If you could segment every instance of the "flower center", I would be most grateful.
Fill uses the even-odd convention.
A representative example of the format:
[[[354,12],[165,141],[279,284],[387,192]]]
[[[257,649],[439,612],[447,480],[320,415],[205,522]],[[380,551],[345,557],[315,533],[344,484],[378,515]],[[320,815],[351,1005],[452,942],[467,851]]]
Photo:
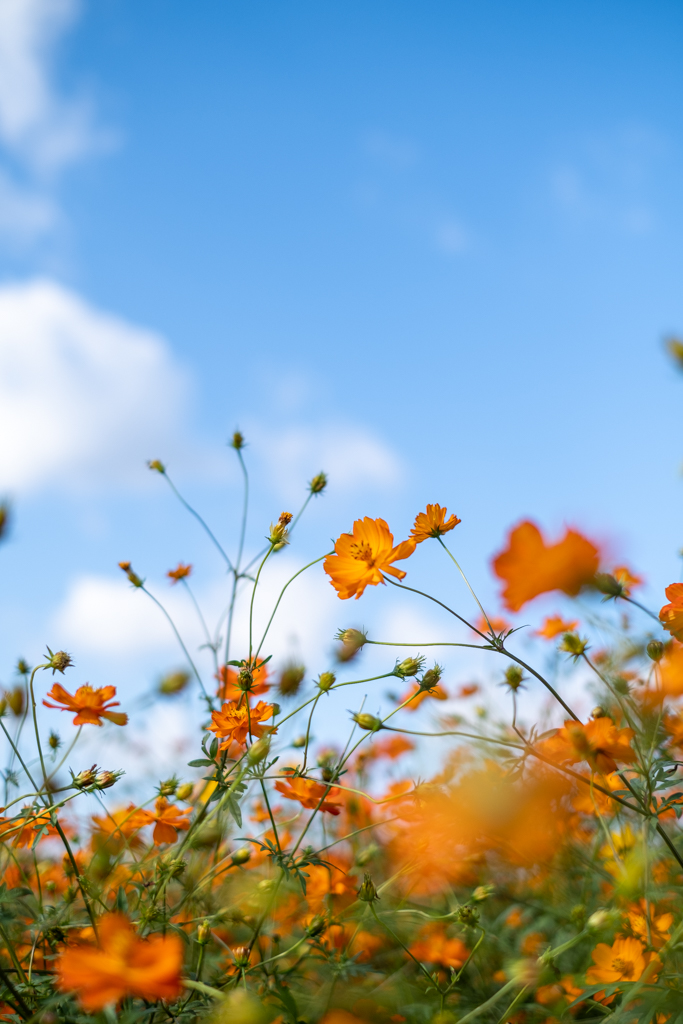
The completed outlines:
[[[374,567],[374,562],[373,553],[371,547],[367,542],[361,541],[351,545],[351,554],[354,559],[367,562],[368,567]]]
[[[612,969],[620,974],[624,979],[628,979],[632,977],[634,973],[634,965],[632,961],[627,960],[617,957],[612,962]]]

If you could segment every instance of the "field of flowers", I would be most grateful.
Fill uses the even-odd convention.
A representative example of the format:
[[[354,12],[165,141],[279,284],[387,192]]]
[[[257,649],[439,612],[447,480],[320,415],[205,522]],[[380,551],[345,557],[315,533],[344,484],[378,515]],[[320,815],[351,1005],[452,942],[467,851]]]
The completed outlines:
[[[159,699],[193,686],[204,703],[205,717],[193,757],[138,804],[116,802],[117,772],[93,767],[66,780],[62,773],[82,730],[126,729],[128,718],[112,686],[70,685],[71,653],[48,650],[41,665],[18,664],[19,683],[2,697],[0,722],[6,746],[0,901],[0,1017],[9,1021],[232,1022],[236,1024],[360,1024],[476,1020],[493,1024],[599,1020],[674,1023],[683,1017],[683,844],[681,840],[683,719],[683,583],[672,582],[654,610],[638,600],[639,577],[632,568],[607,564],[599,545],[573,528],[552,540],[531,520],[516,525],[492,563],[507,611],[516,613],[545,593],[580,599],[576,615],[529,616],[538,640],[591,673],[598,696],[590,717],[581,721],[563,684],[519,656],[519,639],[504,619],[490,617],[471,591],[474,622],[442,594],[426,594],[410,586],[410,568],[426,545],[439,545],[453,572],[466,577],[453,553],[459,518],[437,503],[417,511],[411,533],[398,543],[384,519],[361,518],[303,572],[324,572],[341,601],[362,600],[366,587],[396,586],[424,610],[438,606],[458,627],[439,644],[397,643],[354,628],[340,629],[330,661],[314,680],[295,662],[277,666],[268,655],[269,628],[290,585],[283,587],[262,635],[250,623],[248,643],[235,651],[232,626],[239,601],[252,609],[260,583],[328,482],[322,472],[311,480],[302,510],[279,515],[258,558],[245,561],[246,500],[233,551],[224,550],[197,511],[190,507],[228,569],[227,612],[216,633],[207,630],[215,671],[203,677],[179,634],[188,668],[162,680]],[[488,652],[499,691],[497,716],[439,714],[440,702],[457,691],[466,706],[478,687],[444,675],[433,655],[462,648]],[[524,727],[516,715],[519,692],[533,677],[561,708],[563,726],[547,730]],[[353,707],[338,746],[316,746],[314,723],[325,696],[343,686]],[[401,758],[439,735],[439,762],[423,780],[400,775]],[[402,695],[383,719],[363,710],[362,695],[378,681],[394,680]],[[42,701],[57,722],[65,711],[76,728],[65,754],[54,731],[42,736],[36,709]],[[427,701],[439,726],[431,731],[413,728],[410,712]],[[386,652],[386,671],[369,678],[362,668],[372,644]],[[190,591],[192,567],[181,563],[167,574],[171,583]],[[100,801],[85,830],[72,811],[82,799]],[[120,563],[131,585],[154,599],[134,565]],[[248,483],[244,437],[236,432],[231,443]],[[163,464],[155,459],[149,465],[186,505]],[[299,722],[295,743],[281,741],[283,724]],[[683,345],[671,353],[683,363]]]

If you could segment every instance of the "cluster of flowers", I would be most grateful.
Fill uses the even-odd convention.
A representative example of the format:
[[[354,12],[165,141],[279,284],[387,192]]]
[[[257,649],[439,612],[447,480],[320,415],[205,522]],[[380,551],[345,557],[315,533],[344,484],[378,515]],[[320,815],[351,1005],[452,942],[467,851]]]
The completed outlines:
[[[230,658],[233,613],[241,594],[251,602],[273,556],[287,544],[299,518],[284,512],[270,530],[264,550],[250,562],[229,556],[195,512],[228,566],[231,593],[222,635],[206,640],[215,664],[208,684],[183,644],[190,668],[161,682],[161,698],[197,683],[207,712],[193,768],[202,770],[199,780],[164,780],[146,803],[111,804],[119,773],[91,767],[62,784],[58,776],[83,728],[127,725],[111,687],[52,685],[42,704],[74,714],[75,742],[57,765],[59,738],[39,734],[36,691],[45,672],[71,672],[71,657],[60,650],[32,670],[21,662],[22,683],[4,698],[0,721],[9,749],[0,832],[2,844],[0,907],[0,1018],[10,1021],[137,1021],[360,1024],[470,1020],[539,1024],[573,1020],[674,1021],[683,1010],[681,975],[683,852],[680,828],[683,792],[677,790],[683,735],[683,583],[671,584],[658,615],[631,596],[642,581],[624,565],[605,572],[599,547],[574,529],[552,544],[531,521],[516,526],[493,563],[506,613],[514,615],[543,594],[578,599],[576,619],[553,613],[537,624],[535,644],[550,644],[594,679],[600,702],[584,720],[574,711],[557,655],[544,672],[522,659],[512,625],[478,607],[475,622],[440,599],[405,585],[405,565],[422,543],[434,541],[463,573],[444,539],[461,521],[439,505],[428,505],[399,545],[383,519],[361,518],[318,560],[341,599],[360,598],[368,586],[391,584],[420,601],[435,601],[454,622],[443,647],[479,648],[499,664],[509,715],[438,713],[446,699],[469,700],[481,687],[465,682],[457,692],[415,652],[370,679],[355,671],[372,645],[392,646],[356,628],[341,629],[332,665],[307,686],[303,667],[289,663],[277,674],[264,650],[272,617],[259,643],[250,624],[248,649]],[[358,708],[339,746],[313,750],[312,725],[320,700],[342,686],[370,687],[394,678],[406,689],[383,718]],[[564,722],[543,732],[518,720],[519,691],[529,679],[547,689]],[[433,740],[421,761],[432,769],[422,782],[402,767],[425,737],[443,737],[444,753],[435,768]],[[85,799],[100,801],[87,829],[70,817],[70,804]],[[181,563],[167,575],[189,591],[192,566]],[[434,728],[410,729],[417,707],[431,711]],[[302,736],[284,746],[285,722],[302,720]],[[134,589],[151,593],[128,561],[121,564]],[[30,711],[35,754],[19,742]],[[321,473],[311,481],[305,505],[327,485]],[[612,641],[593,651],[591,639],[608,631]],[[246,475],[241,434],[232,442]],[[169,481],[166,467],[156,460],[149,466]]]

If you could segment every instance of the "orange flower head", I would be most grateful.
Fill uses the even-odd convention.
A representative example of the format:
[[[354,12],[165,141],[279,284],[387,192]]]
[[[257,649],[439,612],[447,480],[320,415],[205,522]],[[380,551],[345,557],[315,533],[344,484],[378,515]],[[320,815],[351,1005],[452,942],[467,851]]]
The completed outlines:
[[[428,927],[423,929],[418,940],[411,945],[410,951],[417,960],[426,963],[436,964],[441,967],[459,969],[468,957],[469,951],[462,941],[458,938],[448,938],[443,928]]]
[[[342,534],[335,543],[335,553],[325,559],[323,566],[337,592],[340,599],[359,598],[368,585],[377,585],[384,582],[383,572],[399,579],[403,579],[407,573],[394,567],[391,563],[408,557],[415,551],[416,541],[412,537],[395,546],[393,536],[385,520],[366,517],[353,523],[353,534]]]
[[[176,569],[168,571],[167,576],[170,579],[172,584],[174,584],[190,576],[193,568],[191,564],[184,565],[183,563],[179,563]]]
[[[182,940],[172,933],[165,936],[154,935],[145,940],[139,938],[127,917],[118,913],[107,913],[99,921],[99,946],[75,946],[67,948],[57,961],[57,987],[64,992],[75,992],[82,1007],[87,1011],[93,1012],[118,1002],[127,995],[151,1001],[176,999],[182,989],[180,977],[184,952]]]
[[[0,841],[9,842],[16,848],[23,848],[32,846],[38,835],[42,833],[43,837],[58,834],[57,828],[53,826],[48,812],[34,813],[30,807],[25,807],[22,814],[14,819],[0,818]]]
[[[629,937],[625,938],[617,938],[611,947],[605,943],[599,943],[592,952],[592,958],[595,965],[587,971],[586,978],[589,983],[612,983],[620,981],[637,981],[643,973],[647,964],[643,944],[636,938]]]
[[[643,585],[643,578],[634,573],[626,566],[621,565],[614,568],[612,574],[623,589],[624,596],[629,596],[633,588]]]
[[[433,505],[427,504],[425,513],[419,513],[416,517],[414,525],[411,531],[411,536],[418,544],[429,538],[437,538],[456,527],[461,521],[454,513],[446,520],[447,509],[437,504]]]
[[[508,610],[519,611],[525,604],[543,593],[559,590],[571,596],[576,596],[583,586],[591,582],[599,567],[599,551],[590,541],[574,530],[567,530],[564,537],[557,544],[547,544],[536,525],[527,520],[511,530],[507,548],[493,560],[494,571],[505,583],[503,597]]]
[[[536,631],[536,635],[548,639],[553,639],[558,635],[575,631],[578,625],[578,620],[564,620],[559,614],[554,616],[546,617],[540,629]]]
[[[404,694],[403,694],[398,703],[402,704],[410,699],[403,710],[410,711],[415,711],[423,702],[426,698],[431,697],[441,701],[447,700],[449,696],[446,690],[439,683],[428,689],[421,689],[420,685],[417,684]]]
[[[241,706],[235,701],[228,701],[222,705],[221,711],[212,711],[212,724],[207,728],[215,733],[218,738],[223,739],[220,750],[228,749],[232,741],[245,745],[248,736],[259,738],[265,734],[275,731],[272,726],[266,726],[261,724],[273,715],[274,705],[259,701],[255,706],[250,708],[246,703]]]
[[[659,616],[663,628],[679,640],[683,640],[683,583],[675,583],[666,588],[665,593],[670,603],[663,606],[660,611]]]
[[[339,815],[342,804],[339,790],[333,787],[329,791],[327,786],[310,779],[299,776],[276,781],[275,788],[288,799],[298,801],[304,808],[313,809],[317,808],[322,811],[327,812],[335,816]]]
[[[166,797],[160,796],[155,803],[154,812],[142,809],[133,813],[129,820],[129,825],[134,828],[140,828],[146,825],[154,823],[153,842],[157,846],[176,843],[179,830],[187,831],[191,825],[186,816],[191,813],[191,808],[180,809],[175,805],[170,804]]]
[[[89,724],[101,726],[103,718],[121,726],[125,725],[129,717],[124,713],[110,711],[109,708],[119,706],[120,702],[111,700],[116,694],[116,688],[111,686],[95,689],[87,684],[78,688],[73,696],[66,691],[60,684],[55,683],[47,696],[59,703],[51,705],[45,698],[42,703],[47,707],[56,709],[77,712],[72,724],[78,725]]]
[[[267,692],[270,688],[268,668],[266,664],[258,664],[247,674],[237,673],[232,667],[224,665],[220,667],[218,675],[219,681],[217,696],[223,701],[239,701],[245,692],[258,696]],[[247,684],[247,691],[240,683]]]
[[[670,929],[674,919],[673,914],[669,912],[658,914],[654,906],[643,899],[640,904],[629,909],[627,915],[630,928],[634,936],[656,948],[660,948],[670,937]]]
[[[587,761],[593,771],[608,774],[617,770],[616,761],[631,763],[635,760],[635,754],[630,744],[634,731],[628,728],[618,729],[610,718],[606,716],[589,721],[586,725],[572,720],[566,721],[564,727],[551,737],[540,744],[540,748],[551,760],[572,763]]]

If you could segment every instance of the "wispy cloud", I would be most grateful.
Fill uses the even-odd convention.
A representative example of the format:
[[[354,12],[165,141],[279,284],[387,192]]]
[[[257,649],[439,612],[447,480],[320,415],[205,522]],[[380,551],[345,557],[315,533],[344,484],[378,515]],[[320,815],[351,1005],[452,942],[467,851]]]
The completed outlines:
[[[188,414],[191,383],[188,372],[177,362],[162,336],[97,309],[63,286],[44,280],[0,287],[0,437],[0,488],[21,493],[49,486],[65,489],[114,487],[139,475],[145,459],[160,452],[181,454],[189,443]]]
[[[75,0],[3,0],[0,6],[0,175],[0,233],[26,241],[53,228],[59,221],[53,195],[59,173],[71,164],[112,145],[113,136],[98,125],[92,101],[85,93],[66,95],[61,92],[55,75],[55,56],[61,41],[78,19],[80,4]]]

